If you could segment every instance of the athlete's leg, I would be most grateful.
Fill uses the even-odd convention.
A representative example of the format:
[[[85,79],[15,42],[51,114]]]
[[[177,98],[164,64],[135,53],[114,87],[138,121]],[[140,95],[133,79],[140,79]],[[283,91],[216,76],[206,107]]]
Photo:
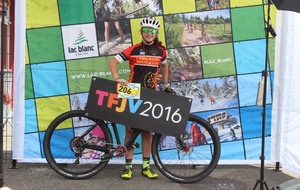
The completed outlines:
[[[121,38],[121,43],[124,43],[124,36],[123,31],[120,25],[119,21],[114,21],[115,26]]]
[[[142,147],[143,161],[143,165],[142,174],[147,177],[151,179],[157,178],[158,176],[159,175],[154,172],[153,171],[150,166],[150,157],[152,141],[152,132],[148,131],[142,131],[141,136],[142,134]]]
[[[125,157],[125,166],[123,172],[121,176],[121,178],[126,179],[131,179],[132,177],[132,159],[134,151],[134,149],[133,148],[129,148]],[[125,143],[130,139],[133,134],[133,130],[129,127],[126,127],[126,130],[124,143]]]
[[[105,29],[104,34],[106,45],[107,48],[109,45],[109,40],[110,26],[109,22],[104,22]]]

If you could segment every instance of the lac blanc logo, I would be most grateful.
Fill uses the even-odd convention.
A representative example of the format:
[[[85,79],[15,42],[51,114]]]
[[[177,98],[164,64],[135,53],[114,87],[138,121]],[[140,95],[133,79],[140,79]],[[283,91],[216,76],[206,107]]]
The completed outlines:
[[[82,31],[80,31],[80,34],[79,32],[78,37],[75,41],[74,45],[77,45],[82,43],[86,41],[88,41],[84,35]]]
[[[66,59],[76,59],[86,57],[91,57],[98,56],[98,52],[96,36],[95,27],[90,24],[86,24],[88,25],[67,26],[63,28],[64,46],[66,57]]]
[[[77,38],[73,44],[74,45],[76,45],[72,47],[68,47],[68,53],[72,54],[73,53],[77,55],[77,56],[84,55],[88,55],[88,52],[93,52],[94,50],[94,45],[83,45],[86,43],[83,43],[88,41],[81,30],[80,31]]]

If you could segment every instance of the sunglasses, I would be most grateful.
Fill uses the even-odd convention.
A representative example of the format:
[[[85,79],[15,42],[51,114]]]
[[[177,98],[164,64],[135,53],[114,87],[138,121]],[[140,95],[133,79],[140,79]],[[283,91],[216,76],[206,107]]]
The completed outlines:
[[[157,34],[159,32],[155,29],[143,28],[142,31],[143,32],[147,34],[149,33],[153,34]]]

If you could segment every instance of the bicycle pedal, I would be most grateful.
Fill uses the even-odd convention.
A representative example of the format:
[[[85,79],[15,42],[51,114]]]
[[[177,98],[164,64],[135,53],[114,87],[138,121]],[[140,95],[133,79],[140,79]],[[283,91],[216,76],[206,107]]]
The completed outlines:
[[[136,143],[131,146],[134,148],[139,148],[140,146],[140,144],[136,142]]]
[[[120,145],[116,147],[114,151],[113,156],[120,157],[124,157],[127,153],[127,148],[124,146],[122,145]]]

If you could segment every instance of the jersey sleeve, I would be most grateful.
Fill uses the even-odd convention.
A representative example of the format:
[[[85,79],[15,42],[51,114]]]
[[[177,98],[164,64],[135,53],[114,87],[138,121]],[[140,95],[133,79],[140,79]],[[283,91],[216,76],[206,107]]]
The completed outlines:
[[[125,61],[129,60],[129,58],[131,55],[132,49],[133,51],[134,46],[130,46],[132,47],[129,47],[121,52],[121,53],[118,54],[114,57],[119,61],[117,62],[121,63]]]
[[[166,60],[167,56],[167,52],[164,48],[162,57],[161,61],[162,65],[163,64],[167,63],[167,58]]]

